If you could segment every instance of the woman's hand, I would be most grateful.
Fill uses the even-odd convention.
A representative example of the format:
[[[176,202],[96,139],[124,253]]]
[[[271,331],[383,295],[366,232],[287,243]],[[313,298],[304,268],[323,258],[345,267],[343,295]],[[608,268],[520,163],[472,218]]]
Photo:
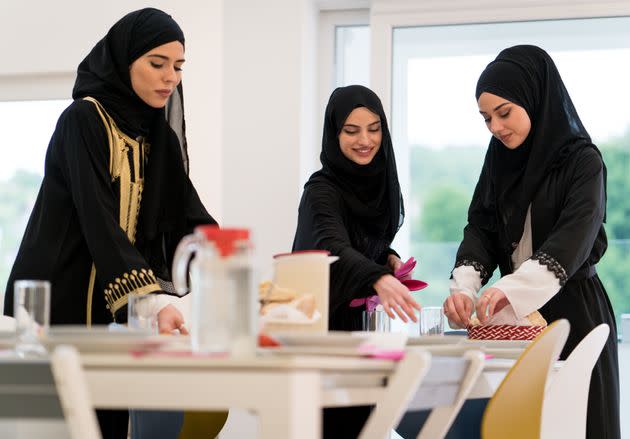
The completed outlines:
[[[403,322],[408,322],[407,315],[412,321],[417,322],[417,318],[415,314],[415,310],[420,310],[421,306],[414,300],[407,287],[402,284],[398,279],[391,275],[387,274],[380,277],[374,285],[375,290],[385,311],[391,319],[395,319],[394,312],[399,315]]]
[[[449,321],[449,325],[452,327],[465,328],[468,326],[470,317],[474,307],[472,298],[463,293],[453,293],[447,297],[443,305],[444,314],[446,315]]]
[[[180,334],[187,335],[188,331],[184,324],[184,319],[182,313],[173,305],[169,304],[160,310],[158,314],[158,328],[160,334],[172,334],[174,330],[179,330]]]
[[[509,301],[504,292],[497,288],[491,287],[485,290],[477,302],[476,311],[477,316],[481,323],[484,323],[496,313],[509,304]]]
[[[395,272],[400,268],[402,267],[403,263],[401,259],[397,256],[393,254],[389,254],[387,260],[387,267],[391,269],[394,273]]]

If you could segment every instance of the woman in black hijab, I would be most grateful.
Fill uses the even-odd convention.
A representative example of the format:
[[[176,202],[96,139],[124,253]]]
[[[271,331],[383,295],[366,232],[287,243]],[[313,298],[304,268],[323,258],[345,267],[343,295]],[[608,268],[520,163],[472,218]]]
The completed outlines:
[[[73,92],[74,101],[60,116],[46,154],[45,175],[9,279],[5,296],[5,313],[13,310],[13,282],[18,279],[46,279],[52,283],[50,324],[106,324],[112,322],[126,322],[127,294],[168,293],[172,291],[170,269],[175,245],[198,224],[215,223],[202,204],[188,176],[181,80],[181,68],[184,61],[184,35],[177,23],[168,15],[158,9],[146,8],[128,14],[116,23],[80,64]],[[127,432],[127,411],[109,416],[98,413],[104,437],[124,438]],[[175,329],[185,330],[181,313],[166,301],[159,306],[158,319],[161,333]]]
[[[619,383],[616,324],[611,304],[595,268],[607,248],[607,240],[603,225],[606,207],[606,169],[600,153],[583,126],[553,61],[545,51],[535,46],[516,46],[504,50],[486,68],[479,79],[476,92],[479,108],[488,128],[493,134],[468,213],[468,221],[452,275],[451,294],[443,306],[452,326],[466,326],[474,307],[481,322],[500,317],[516,322],[537,309],[548,322],[563,318],[570,320],[571,332],[560,358],[566,358],[583,337],[602,322],[610,326],[610,335],[601,355],[593,370],[588,403],[587,438],[619,438]],[[478,289],[488,281],[497,265],[503,277],[477,298]]]
[[[329,329],[350,331],[362,329],[362,307],[349,308],[351,300],[377,294],[386,312],[393,318],[395,312],[405,321],[409,318],[416,320],[414,309],[420,309],[408,290],[392,274],[402,263],[390,246],[403,221],[404,211],[393,149],[385,115],[379,98],[370,90],[362,86],[355,85],[335,89],[326,107],[321,154],[322,169],[314,173],[306,183],[300,204],[297,229],[292,250],[326,250],[340,259],[331,266],[329,312]],[[356,438],[369,412],[369,408],[324,410],[324,437]]]

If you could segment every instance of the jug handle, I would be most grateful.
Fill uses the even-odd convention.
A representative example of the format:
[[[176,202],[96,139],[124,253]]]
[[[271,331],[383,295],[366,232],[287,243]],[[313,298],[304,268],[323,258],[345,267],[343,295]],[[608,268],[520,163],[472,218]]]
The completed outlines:
[[[173,278],[173,285],[178,295],[182,296],[189,291],[188,280],[188,272],[189,262],[192,254],[198,250],[200,238],[193,233],[182,238],[177,247],[174,255],[172,272]]]

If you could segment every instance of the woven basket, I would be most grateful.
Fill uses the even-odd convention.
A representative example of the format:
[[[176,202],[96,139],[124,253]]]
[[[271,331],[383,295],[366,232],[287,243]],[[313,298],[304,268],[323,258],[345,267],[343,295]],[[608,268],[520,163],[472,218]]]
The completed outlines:
[[[537,337],[547,326],[526,326],[504,325],[476,325],[467,327],[468,339],[485,340],[531,340]]]

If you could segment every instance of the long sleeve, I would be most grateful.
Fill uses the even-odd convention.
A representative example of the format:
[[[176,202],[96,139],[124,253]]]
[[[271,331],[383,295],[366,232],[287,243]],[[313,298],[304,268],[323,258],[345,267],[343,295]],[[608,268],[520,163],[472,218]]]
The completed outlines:
[[[542,244],[534,253],[532,259],[538,261],[552,271],[562,285],[575,274],[577,270],[584,265],[592,251],[597,236],[602,226],[605,210],[604,166],[600,156],[595,150],[588,148],[580,152],[572,167],[572,176],[565,190],[566,195],[561,213],[553,228]]]
[[[566,192],[566,200],[558,220],[549,235],[535,253],[518,267],[515,272],[502,278],[493,285],[505,293],[517,317],[521,318],[540,308],[552,298],[575,272],[586,262],[602,223],[604,212],[603,165],[596,151],[588,150],[578,158],[572,178]],[[529,214],[525,226],[526,233],[531,226]],[[523,245],[522,240],[518,247]]]
[[[67,110],[61,118],[56,131],[63,139],[57,142],[56,159],[60,166],[71,195],[83,236],[93,259],[97,277],[104,285],[104,290],[99,293],[107,295],[106,300],[113,315],[125,305],[128,292],[147,293],[161,290],[149,266],[144,258],[134,246],[127,232],[121,228],[120,221],[119,202],[113,188],[121,182],[113,180],[110,170],[113,155],[110,149],[106,130],[93,104],[88,102],[78,102]],[[132,178],[132,184],[143,184]],[[137,215],[137,211],[129,214]]]
[[[343,219],[344,206],[341,197],[329,186],[312,184],[305,189],[299,209],[298,224],[293,250],[319,249],[328,250],[332,255],[339,256],[339,260],[331,265],[331,311],[356,297],[363,297],[374,293],[373,285],[382,275],[392,273],[389,269],[369,259],[353,247],[348,229]]]

